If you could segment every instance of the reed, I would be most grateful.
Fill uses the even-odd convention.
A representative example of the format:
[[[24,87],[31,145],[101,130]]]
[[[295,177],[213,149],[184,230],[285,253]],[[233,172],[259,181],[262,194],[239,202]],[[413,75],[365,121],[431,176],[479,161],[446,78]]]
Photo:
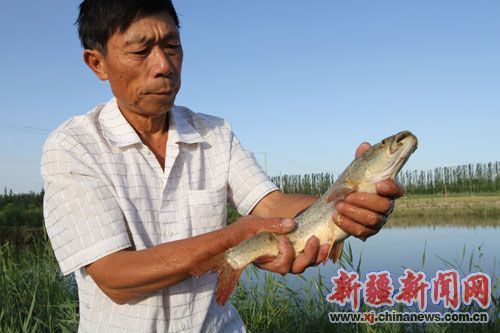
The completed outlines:
[[[0,332],[75,332],[78,324],[78,313],[77,290],[73,277],[63,277],[56,262],[50,243],[44,237],[32,241],[30,246],[16,249],[12,242],[6,242],[0,246]]]

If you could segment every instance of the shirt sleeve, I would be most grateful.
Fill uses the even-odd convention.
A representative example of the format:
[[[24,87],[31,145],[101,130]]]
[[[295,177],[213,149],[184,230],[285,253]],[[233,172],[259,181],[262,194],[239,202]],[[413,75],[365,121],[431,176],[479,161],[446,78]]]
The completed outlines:
[[[63,275],[67,275],[109,254],[131,246],[123,214],[111,190],[95,173],[84,158],[86,154],[80,146],[67,137],[63,140],[56,136],[51,136],[46,142],[42,156],[41,171],[44,182],[44,217],[46,229]]]
[[[231,133],[232,135],[228,182],[229,189],[228,194],[229,202],[234,205],[240,214],[245,215],[249,214],[256,205],[265,195],[278,189],[275,184],[271,182],[256,160],[254,154],[244,149],[235,135]]]

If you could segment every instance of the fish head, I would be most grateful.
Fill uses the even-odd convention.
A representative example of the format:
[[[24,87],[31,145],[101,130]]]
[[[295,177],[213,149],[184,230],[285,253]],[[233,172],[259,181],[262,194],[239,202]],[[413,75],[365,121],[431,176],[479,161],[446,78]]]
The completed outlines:
[[[361,183],[365,182],[374,184],[386,179],[394,179],[413,152],[417,149],[418,141],[416,137],[409,131],[402,131],[392,136],[388,137],[371,147],[363,154],[355,160],[356,167],[353,165],[356,175],[351,174],[351,178],[357,179]]]

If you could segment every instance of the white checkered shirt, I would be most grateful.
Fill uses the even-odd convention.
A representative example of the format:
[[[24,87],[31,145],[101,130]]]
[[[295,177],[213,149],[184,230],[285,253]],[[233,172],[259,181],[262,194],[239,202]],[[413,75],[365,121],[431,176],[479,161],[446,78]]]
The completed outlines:
[[[153,154],[119,111],[115,98],[106,104],[98,106],[87,114],[69,119],[49,136],[43,150],[41,170],[45,186],[44,216],[47,231],[63,274],[75,273],[78,286],[80,315],[79,332],[176,332],[180,331],[237,332],[244,331],[244,325],[231,303],[220,309],[214,302],[215,275],[206,274],[199,278],[191,278],[139,300],[123,305],[116,304],[103,293],[86,272],[84,266],[114,252],[131,247],[139,250],[167,242],[187,238],[226,226],[226,202],[234,205],[241,214],[248,214],[265,194],[277,189],[258,165],[253,155],[243,149],[227,122],[219,118],[193,112],[184,107],[175,106],[169,113],[169,133],[164,171]]]

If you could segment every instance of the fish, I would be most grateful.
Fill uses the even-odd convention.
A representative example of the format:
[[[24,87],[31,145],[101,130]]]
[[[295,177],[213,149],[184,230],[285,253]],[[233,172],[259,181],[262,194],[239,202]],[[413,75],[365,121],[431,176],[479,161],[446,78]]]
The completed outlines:
[[[344,240],[350,235],[333,222],[332,217],[335,211],[335,204],[346,197],[350,193],[356,191],[370,193],[376,193],[376,183],[388,179],[395,180],[398,173],[418,146],[418,139],[410,131],[403,131],[386,138],[372,146],[361,155],[355,158],[326,192],[313,204],[294,218],[296,225],[295,229],[286,235],[293,246],[295,258],[304,250],[308,238],[315,236],[319,238],[320,244],[331,244],[328,256],[335,264],[341,255]],[[191,273],[196,277],[209,272],[217,273],[217,281],[215,293],[216,302],[221,307],[225,305],[237,283],[241,274],[247,265],[253,262],[265,262],[279,254],[279,235],[269,232],[261,232],[220,254],[196,266]]]

